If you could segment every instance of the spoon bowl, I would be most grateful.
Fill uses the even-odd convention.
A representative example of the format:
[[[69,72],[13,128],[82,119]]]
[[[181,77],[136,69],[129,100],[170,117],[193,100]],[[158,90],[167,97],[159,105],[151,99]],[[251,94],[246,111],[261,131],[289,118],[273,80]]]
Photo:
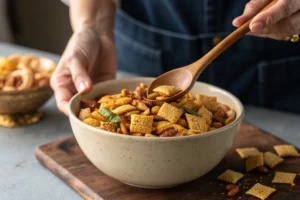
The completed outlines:
[[[151,94],[156,87],[164,85],[170,85],[182,90],[181,92],[174,95],[163,100],[153,100],[145,98],[146,100],[155,104],[160,104],[166,102],[173,101],[183,96],[191,90],[200,75],[209,64],[213,61],[224,51],[250,31],[249,27],[250,23],[254,17],[238,28],[225,38],[217,45],[211,50],[201,58],[195,62],[189,65],[172,70],[165,73],[156,78],[151,84],[147,92],[147,96]],[[274,0],[269,3],[266,7],[259,12],[259,13],[269,8],[279,0]]]
[[[151,94],[156,87],[163,85],[171,85],[177,88],[182,90],[182,91],[172,96],[165,100],[163,101],[167,102],[172,101],[181,97],[185,95],[192,87],[193,78],[193,74],[187,68],[183,67],[182,67],[167,72],[156,78],[151,84],[148,89],[148,93],[147,95]],[[147,101],[153,102],[157,102],[157,100],[155,100],[147,99]],[[189,88],[188,90],[185,88]]]

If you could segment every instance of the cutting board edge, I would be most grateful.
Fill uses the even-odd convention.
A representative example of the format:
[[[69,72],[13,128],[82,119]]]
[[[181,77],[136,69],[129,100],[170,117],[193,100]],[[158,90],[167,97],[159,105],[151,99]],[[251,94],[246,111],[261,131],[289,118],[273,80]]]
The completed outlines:
[[[85,184],[83,183],[78,179],[71,173],[56,162],[43,152],[41,148],[50,143],[48,143],[37,147],[35,151],[35,156],[37,160],[54,174],[58,177],[70,187],[73,189],[86,200],[105,200],[102,198],[90,188]],[[64,140],[73,137],[69,137],[67,138],[55,141],[56,142]],[[72,182],[72,184],[69,183]]]

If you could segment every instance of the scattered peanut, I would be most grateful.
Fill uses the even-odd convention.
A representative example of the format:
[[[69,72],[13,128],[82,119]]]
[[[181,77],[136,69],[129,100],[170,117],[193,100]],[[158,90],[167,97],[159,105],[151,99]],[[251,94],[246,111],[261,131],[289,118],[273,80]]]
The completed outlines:
[[[227,190],[230,190],[236,187],[236,185],[231,184],[227,184],[226,187]]]
[[[260,172],[264,173],[268,173],[269,172],[268,168],[264,166],[259,166],[261,167],[257,167],[257,170]]]
[[[236,186],[230,190],[229,191],[227,195],[231,197],[232,197],[238,194],[239,192],[239,186]]]

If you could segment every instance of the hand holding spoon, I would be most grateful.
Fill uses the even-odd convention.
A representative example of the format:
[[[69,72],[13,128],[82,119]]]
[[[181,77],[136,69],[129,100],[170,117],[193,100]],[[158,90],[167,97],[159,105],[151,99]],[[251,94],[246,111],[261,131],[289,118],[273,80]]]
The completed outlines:
[[[206,67],[224,51],[250,31],[249,24],[253,18],[252,18],[225,38],[209,52],[201,58],[195,62],[189,65],[172,70],[165,73],[156,78],[151,84],[148,89],[147,95],[151,94],[156,87],[164,85],[171,85],[182,90],[181,92],[174,95],[164,100],[166,102],[173,101],[183,96],[191,90],[200,75]],[[273,5],[278,1],[274,0],[263,9],[260,12],[264,11]],[[146,99],[153,103],[161,103],[161,100],[154,100]]]

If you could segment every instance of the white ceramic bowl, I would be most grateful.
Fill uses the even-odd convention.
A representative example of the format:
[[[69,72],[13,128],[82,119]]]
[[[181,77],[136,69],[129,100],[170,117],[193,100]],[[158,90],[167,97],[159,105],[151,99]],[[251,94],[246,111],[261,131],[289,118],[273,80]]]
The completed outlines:
[[[205,83],[197,82],[191,92],[194,94],[200,93],[217,96],[219,102],[226,104],[235,110],[237,114],[235,121],[226,126],[216,130],[198,135],[163,138],[151,138],[118,134],[100,130],[85,124],[77,118],[80,108],[80,101],[86,99],[93,99],[102,94],[109,94],[118,93],[124,88],[134,90],[137,85],[142,82],[148,85],[154,78],[137,78],[133,79],[114,80],[100,83],[95,85],[92,91],[84,95],[77,94],[71,100],[69,106],[69,113],[71,126],[77,141],[87,158],[101,171],[111,177],[130,185],[147,188],[163,188],[170,187],[196,179],[202,176],[214,168],[224,157],[230,148],[236,136],[243,117],[243,107],[238,99],[228,92],[214,86]]]

